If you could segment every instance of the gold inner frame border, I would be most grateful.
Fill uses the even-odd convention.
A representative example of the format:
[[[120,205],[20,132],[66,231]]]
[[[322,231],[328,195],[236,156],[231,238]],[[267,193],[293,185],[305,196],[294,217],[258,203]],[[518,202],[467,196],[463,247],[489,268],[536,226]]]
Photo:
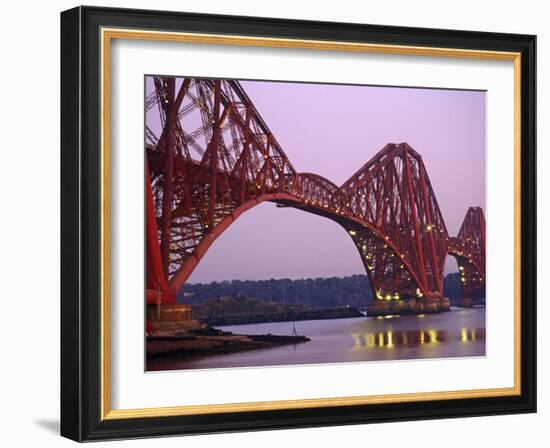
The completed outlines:
[[[255,37],[245,36],[153,31],[135,29],[101,28],[101,72],[101,149],[101,313],[101,338],[100,342],[101,364],[101,420],[194,415],[220,413],[294,409],[407,402],[510,396],[521,394],[521,231],[521,53],[464,49],[312,40]],[[230,45],[370,53],[514,61],[514,67],[514,387],[504,388],[414,393],[272,401],[125,409],[111,409],[110,366],[110,160],[110,57],[111,43],[113,39],[177,42],[222,45]]]

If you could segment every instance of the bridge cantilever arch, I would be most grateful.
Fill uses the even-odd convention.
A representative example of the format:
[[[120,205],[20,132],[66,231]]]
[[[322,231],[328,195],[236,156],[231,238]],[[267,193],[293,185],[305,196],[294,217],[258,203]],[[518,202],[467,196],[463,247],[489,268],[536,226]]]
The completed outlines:
[[[355,243],[376,298],[387,301],[414,298],[427,301],[443,299],[444,262],[448,254],[457,257],[464,294],[472,298],[485,296],[485,221],[481,207],[470,207],[458,235],[450,238],[421,156],[408,143],[388,144],[339,187],[320,175],[297,172],[238,81],[159,77],[154,77],[154,90],[146,99],[147,114],[158,112],[157,130],[146,124],[146,175],[147,304],[175,304],[177,294],[211,245],[242,213],[267,200],[283,207],[292,207],[331,219],[342,226]]]

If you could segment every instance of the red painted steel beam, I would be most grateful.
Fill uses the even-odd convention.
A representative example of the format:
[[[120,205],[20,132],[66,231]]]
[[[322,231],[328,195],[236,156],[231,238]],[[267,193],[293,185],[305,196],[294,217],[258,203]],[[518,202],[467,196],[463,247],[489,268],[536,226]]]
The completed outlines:
[[[407,194],[412,215],[412,220],[414,228],[414,239],[416,247],[421,279],[421,284],[418,286],[425,296],[429,296],[430,294],[427,287],[427,281],[426,270],[424,260],[423,250],[420,238],[418,217],[417,213],[415,197],[415,193],[412,182],[412,178],[409,158],[406,149],[404,158],[405,162],[405,173],[408,190]]]
[[[173,291],[179,291],[183,286],[200,261],[217,238],[246,211],[266,201],[292,201],[297,200],[295,196],[279,193],[274,194],[268,194],[249,200],[235,209],[228,215],[206,235],[201,240],[197,246],[192,256],[187,258],[181,267],[170,280],[170,286]]]
[[[146,159],[145,164],[145,174],[146,196],[145,200],[146,210],[146,263],[147,267],[146,290],[147,288],[146,300],[147,304],[157,304],[159,301],[163,303],[175,303],[176,299],[176,295],[171,291],[167,281],[163,267],[159,242],[156,214],[154,208],[148,164]]]
[[[177,110],[175,107],[175,78],[169,77],[163,79],[165,86],[165,103],[166,122],[164,127],[165,141],[164,150],[163,191],[162,214],[161,237],[161,252],[164,271],[168,273],[170,256],[171,230],[172,219],[174,170],[175,143],[175,137],[174,133]]]

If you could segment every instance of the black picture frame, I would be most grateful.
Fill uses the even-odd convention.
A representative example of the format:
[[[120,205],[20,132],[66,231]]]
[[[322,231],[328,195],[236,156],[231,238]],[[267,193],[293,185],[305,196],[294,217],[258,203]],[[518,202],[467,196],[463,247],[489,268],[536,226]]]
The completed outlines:
[[[536,142],[536,36],[526,35],[291,20],[91,7],[78,7],[61,13],[61,423],[61,435],[77,441],[149,437],[156,436],[305,427],[536,412]],[[101,96],[100,29],[104,27],[326,41],[352,42],[511,52],[521,53],[521,302],[521,357],[519,365],[521,376],[521,394],[513,396],[411,402],[176,416],[111,419],[102,419],[101,404],[101,219],[100,100]]]

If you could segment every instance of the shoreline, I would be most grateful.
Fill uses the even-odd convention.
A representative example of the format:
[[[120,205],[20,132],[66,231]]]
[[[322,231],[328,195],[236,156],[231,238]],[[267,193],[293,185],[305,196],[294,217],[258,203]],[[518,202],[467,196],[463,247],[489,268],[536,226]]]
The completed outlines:
[[[162,358],[171,358],[179,356],[189,357],[193,356],[222,354],[276,347],[284,345],[293,345],[310,341],[308,337],[301,335],[274,335],[270,334],[256,335],[243,335],[227,332],[209,327],[199,331],[182,334],[147,336],[146,341],[146,360],[152,360]]]
[[[198,315],[198,319],[211,327],[229,326],[266,323],[285,322],[333,319],[364,317],[366,316],[355,307],[330,307],[325,308],[320,308],[306,309],[297,311],[258,315],[242,315],[224,316],[213,318],[206,318]]]

